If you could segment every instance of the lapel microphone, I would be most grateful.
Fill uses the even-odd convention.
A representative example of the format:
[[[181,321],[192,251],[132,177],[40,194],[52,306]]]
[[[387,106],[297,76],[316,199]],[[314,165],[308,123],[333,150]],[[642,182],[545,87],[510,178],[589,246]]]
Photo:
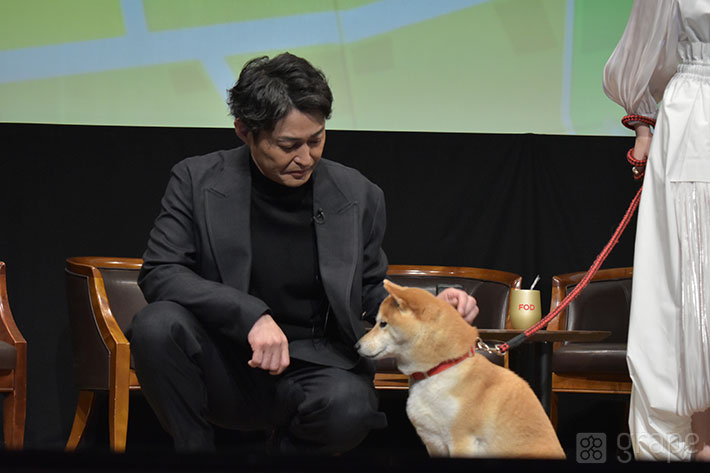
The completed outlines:
[[[319,208],[316,213],[316,214],[313,218],[313,219],[316,223],[321,224],[325,222],[325,216],[324,212],[322,208]]]

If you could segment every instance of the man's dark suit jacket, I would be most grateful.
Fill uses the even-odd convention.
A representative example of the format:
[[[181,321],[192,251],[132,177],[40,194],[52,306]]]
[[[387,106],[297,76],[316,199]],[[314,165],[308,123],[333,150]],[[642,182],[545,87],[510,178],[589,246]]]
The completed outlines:
[[[151,232],[138,282],[148,302],[166,300],[178,303],[190,310],[208,328],[248,348],[247,335],[255,322],[268,308],[264,302],[248,294],[251,269],[250,201],[251,197],[250,152],[247,146],[186,159],[174,166],[162,203],[162,208]],[[357,171],[322,158],[313,173],[313,210],[319,265],[322,282],[348,353],[343,357],[342,350],[317,349],[310,340],[297,346],[290,344],[291,356],[323,364],[351,368],[359,359],[351,347],[365,333],[364,318],[372,319],[386,294],[382,285],[387,269],[387,260],[381,248],[386,222],[383,191]]]

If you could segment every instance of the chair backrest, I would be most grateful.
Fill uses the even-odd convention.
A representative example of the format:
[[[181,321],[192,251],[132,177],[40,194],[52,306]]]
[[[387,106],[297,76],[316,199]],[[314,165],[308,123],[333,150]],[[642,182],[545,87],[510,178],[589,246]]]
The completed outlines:
[[[124,332],[137,312],[147,304],[137,283],[138,274],[143,261],[136,258],[74,257],[67,260],[65,273],[66,277],[67,297],[73,346],[76,383],[80,389],[108,389],[112,349],[118,344],[128,345]]]
[[[606,330],[612,333],[602,343],[626,343],[628,331],[633,267],[600,270],[596,273],[589,284],[565,310],[554,320],[549,324],[548,329],[588,330]],[[553,276],[551,304],[551,310],[557,307],[568,293],[572,291],[584,276],[585,271]]]
[[[104,267],[99,269],[102,275],[105,288],[111,307],[114,316],[120,328],[125,332],[136,313],[146,306],[147,302],[144,297],[137,283],[139,268],[113,267]]]
[[[387,275],[395,283],[406,286],[423,288],[435,295],[449,287],[457,287],[475,297],[480,311],[474,323],[478,328],[495,329],[506,328],[510,292],[512,288],[520,288],[522,279],[520,275],[496,270],[466,267],[424,266],[396,265],[390,265]]]

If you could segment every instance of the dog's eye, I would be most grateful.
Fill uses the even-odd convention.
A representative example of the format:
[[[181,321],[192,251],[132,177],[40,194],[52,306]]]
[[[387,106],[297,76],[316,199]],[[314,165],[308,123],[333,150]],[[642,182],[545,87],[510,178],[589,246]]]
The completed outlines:
[[[387,322],[386,321],[382,321],[379,323],[379,327],[382,328],[383,328],[387,326]]]

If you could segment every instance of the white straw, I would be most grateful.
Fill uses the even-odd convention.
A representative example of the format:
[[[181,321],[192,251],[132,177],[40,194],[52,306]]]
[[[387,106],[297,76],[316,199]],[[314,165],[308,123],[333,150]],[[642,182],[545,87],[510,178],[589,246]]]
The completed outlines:
[[[533,290],[536,285],[539,281],[540,279],[540,275],[537,275],[535,279],[530,288],[530,290]]]

